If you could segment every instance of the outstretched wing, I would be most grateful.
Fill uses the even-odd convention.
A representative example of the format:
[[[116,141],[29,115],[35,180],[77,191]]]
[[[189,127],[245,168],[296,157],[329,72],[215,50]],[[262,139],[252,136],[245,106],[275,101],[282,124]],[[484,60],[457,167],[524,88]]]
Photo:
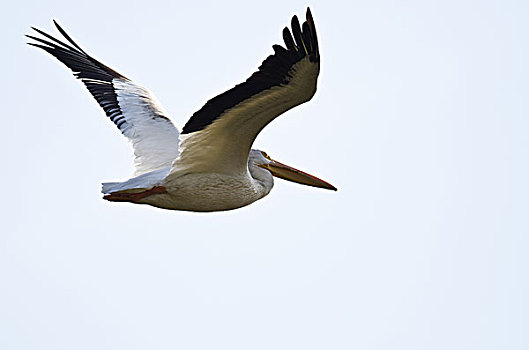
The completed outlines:
[[[69,45],[36,28],[31,28],[49,40],[29,35],[26,36],[38,42],[27,44],[43,49],[55,57],[73,71],[74,75],[81,80],[111,120],[132,143],[134,148],[136,176],[147,172],[170,166],[178,154],[178,143],[179,133],[168,117],[166,113],[151,92],[93,58],[83,51],[58,24],[54,21],[55,26],[69,43]]]
[[[184,127],[180,139],[180,156],[173,165],[172,173],[181,172],[214,172],[221,173],[246,172],[249,152],[252,144],[259,132],[274,119],[286,111],[311,99],[315,93],[320,61],[316,31],[310,9],[307,9],[306,20],[301,27],[296,15],[291,20],[293,37],[288,27],[283,30],[283,38],[287,49],[279,45],[273,45],[275,53],[267,58],[253,75],[249,79],[209,101],[193,115]]]

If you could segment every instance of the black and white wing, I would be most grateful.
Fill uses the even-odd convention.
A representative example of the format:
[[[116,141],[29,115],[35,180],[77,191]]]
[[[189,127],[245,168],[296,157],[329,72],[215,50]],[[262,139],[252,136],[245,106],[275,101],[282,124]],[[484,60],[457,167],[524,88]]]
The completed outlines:
[[[41,48],[55,57],[73,71],[74,75],[81,80],[111,120],[128,139],[132,142],[135,156],[135,174],[140,175],[151,171],[170,166],[178,154],[179,133],[168,117],[166,113],[149,90],[137,84],[110,68],[90,56],[78,46],[62,28],[54,21],[55,25],[59,31],[70,44],[63,42],[36,28],[32,28],[47,39],[26,35],[37,42],[28,44]]]
[[[180,156],[173,165],[172,173],[193,172],[205,172],[232,173],[236,171],[247,171],[248,156],[252,144],[259,132],[269,123],[278,116],[290,109],[311,99],[315,92],[320,63],[318,44],[314,22],[310,10],[307,9],[306,20],[301,27],[296,15],[291,19],[292,33],[287,27],[282,31],[286,48],[279,45],[273,45],[275,53],[264,60],[258,71],[244,82],[210,100],[192,116],[183,129],[180,138]]]

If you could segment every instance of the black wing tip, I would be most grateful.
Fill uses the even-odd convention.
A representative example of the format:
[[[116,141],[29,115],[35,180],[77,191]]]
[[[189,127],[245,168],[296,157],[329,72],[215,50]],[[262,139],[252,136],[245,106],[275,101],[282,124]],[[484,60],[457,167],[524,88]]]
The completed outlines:
[[[283,38],[286,48],[288,51],[297,52],[298,50],[294,41],[294,39],[290,30],[288,27],[285,27],[282,32]]]
[[[315,60],[319,61],[320,56],[319,54],[319,50],[318,41],[317,37],[315,24],[310,7],[307,7],[306,18],[306,22],[309,29],[312,42],[313,51],[314,51]]]
[[[45,39],[35,36],[26,34],[25,36],[31,39],[49,46],[50,48],[55,49],[59,48],[62,49],[76,51],[72,47],[56,38],[46,32],[45,31],[33,26],[30,26],[30,28],[45,38],[47,39]],[[67,37],[64,38],[68,39]]]
[[[301,58],[308,56],[311,62],[319,62],[320,57],[319,52],[315,26],[312,14],[310,7],[307,7],[306,14],[306,21],[302,24],[300,24],[299,19],[297,15],[293,15],[291,21],[291,29],[286,26],[283,30],[283,37],[287,50],[297,53]]]
[[[211,124],[226,111],[256,94],[275,86],[287,85],[295,72],[292,67],[307,56],[311,63],[319,63],[319,56],[315,34],[315,30],[310,9],[307,8],[307,21],[303,23],[304,30],[301,30],[298,17],[294,15],[291,21],[292,29],[287,26],[282,30],[282,34],[285,47],[281,45],[273,45],[274,54],[266,58],[257,71],[244,82],[225,92],[211,99],[199,110],[193,114],[183,128],[181,134],[189,134],[203,130]]]
[[[68,42],[81,52],[86,55],[89,56],[66,32],[58,23],[54,18],[53,20],[52,20],[57,29],[61,34],[65,38],[66,38]]]
[[[54,25],[59,31],[60,33],[61,31],[61,35],[64,31],[65,32],[63,28],[60,25],[57,20],[53,19],[52,20],[52,21]]]
[[[65,41],[62,41],[40,29],[31,26],[31,28],[48,40],[46,40],[38,37],[27,35],[26,36],[44,45],[32,45],[44,49],[55,57],[73,71],[77,72],[79,68],[86,70],[92,70],[92,73],[98,71],[107,77],[101,80],[106,80],[110,78],[119,78],[125,80],[131,80],[100,62],[89,55],[71,38],[55,19],[52,20],[61,35]],[[83,76],[76,75],[77,78],[83,79]],[[90,78],[94,77],[86,77]]]
[[[47,48],[43,45],[38,44],[30,42],[26,42],[26,44],[32,46],[43,49],[45,49]]]
[[[291,20],[291,24],[293,28],[294,26],[294,25],[296,22],[299,26],[299,20],[297,16],[298,15],[293,15],[292,19]]]

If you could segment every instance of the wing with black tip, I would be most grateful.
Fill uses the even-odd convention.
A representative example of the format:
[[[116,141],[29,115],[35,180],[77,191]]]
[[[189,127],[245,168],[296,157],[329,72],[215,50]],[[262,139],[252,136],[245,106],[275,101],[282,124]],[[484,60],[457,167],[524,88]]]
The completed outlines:
[[[180,149],[180,156],[173,166],[173,171],[185,169],[194,172],[232,172],[236,169],[247,171],[248,155],[252,144],[259,132],[269,123],[278,116],[290,109],[311,99],[315,92],[320,66],[320,58],[316,30],[310,9],[307,9],[306,20],[301,26],[296,15],[291,20],[292,33],[287,27],[283,31],[285,46],[273,45],[274,54],[265,59],[259,69],[244,82],[210,100],[192,116],[182,130]]]
[[[132,143],[134,147],[136,175],[170,166],[178,154],[179,133],[168,117],[166,113],[150,91],[134,82],[90,56],[74,42],[66,32],[54,21],[55,26],[68,43],[62,41],[36,28],[31,27],[44,38],[28,35],[26,36],[35,41],[27,44],[43,49],[55,57],[69,68],[77,78],[81,80],[109,118]]]

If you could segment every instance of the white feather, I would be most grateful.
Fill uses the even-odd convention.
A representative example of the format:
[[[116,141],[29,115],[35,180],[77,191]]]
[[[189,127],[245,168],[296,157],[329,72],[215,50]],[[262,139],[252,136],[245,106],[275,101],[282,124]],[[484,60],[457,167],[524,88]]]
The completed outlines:
[[[161,169],[140,175],[123,182],[112,182],[102,183],[102,193],[106,194],[128,190],[135,189],[149,189],[153,187],[161,185],[168,174],[171,168],[167,167],[162,169]]]
[[[135,175],[139,175],[170,166],[174,160],[178,155],[178,139],[179,135],[178,131],[172,123],[167,117],[167,114],[150,91],[130,81],[121,79],[114,79],[112,82],[117,94],[117,99],[124,118],[126,122],[121,129],[124,135],[131,140],[134,149],[135,159]]]

